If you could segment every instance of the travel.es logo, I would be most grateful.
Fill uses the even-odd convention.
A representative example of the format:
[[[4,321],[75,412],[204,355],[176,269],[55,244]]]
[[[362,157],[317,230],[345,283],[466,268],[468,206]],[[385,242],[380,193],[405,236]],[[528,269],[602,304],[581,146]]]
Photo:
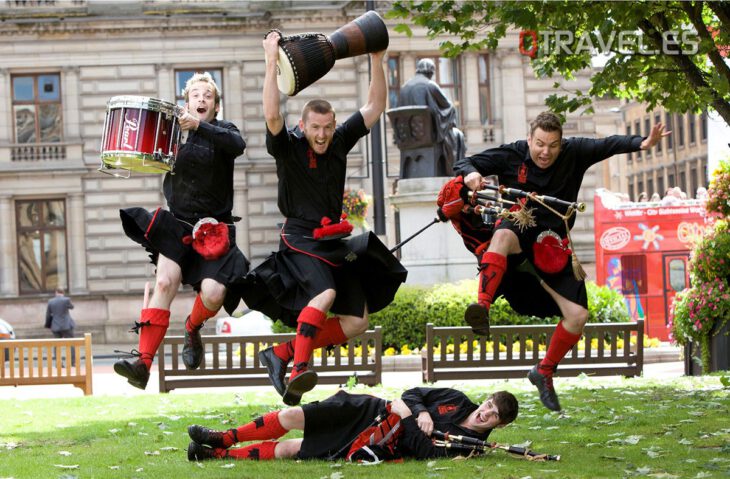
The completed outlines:
[[[534,59],[539,56],[546,56],[555,53],[575,54],[588,53],[610,55],[616,53],[629,54],[652,55],[662,54],[667,55],[692,55],[698,53],[700,40],[697,34],[691,31],[668,30],[661,33],[661,43],[658,48],[651,43],[642,32],[633,30],[619,31],[613,31],[607,34],[599,32],[585,32],[578,34],[570,30],[550,30],[538,32],[534,30],[522,30],[519,35],[519,49],[520,53]]]

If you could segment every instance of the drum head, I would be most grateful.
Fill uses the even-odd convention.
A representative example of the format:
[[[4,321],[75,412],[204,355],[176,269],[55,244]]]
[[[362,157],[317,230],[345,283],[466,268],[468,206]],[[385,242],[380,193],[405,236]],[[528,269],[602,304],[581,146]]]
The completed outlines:
[[[115,169],[132,171],[142,173],[155,173],[160,174],[168,172],[172,170],[171,164],[169,162],[154,160],[151,155],[140,153],[115,151],[113,152],[105,152],[101,154],[101,160],[104,168],[109,169]]]
[[[279,90],[283,93],[289,96],[292,96],[296,90],[296,75],[285,51],[279,46],[279,55],[277,63],[277,82]]]
[[[125,108],[131,108],[147,110],[164,113],[168,115],[174,115],[176,104],[163,100],[149,97],[125,95],[126,96],[116,96],[111,98],[108,103],[108,109]]]

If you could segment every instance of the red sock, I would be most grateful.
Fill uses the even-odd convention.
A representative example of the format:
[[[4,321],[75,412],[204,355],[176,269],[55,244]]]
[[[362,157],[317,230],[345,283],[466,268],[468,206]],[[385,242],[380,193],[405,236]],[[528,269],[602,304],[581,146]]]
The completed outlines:
[[[206,308],[203,302],[200,293],[196,297],[191,313],[185,324],[186,329],[190,332],[195,328],[199,328],[206,320],[216,315],[218,310],[213,311]]]
[[[150,370],[153,359],[160,344],[169,326],[170,311],[156,308],[149,308],[141,310],[140,323],[144,325],[139,329],[139,344],[138,349],[141,354],[140,358],[144,363]]]
[[[256,443],[245,447],[232,449],[227,449],[227,457],[231,457],[237,459],[260,460],[271,460],[275,459],[275,448],[278,443],[277,441],[266,441],[264,442]]]
[[[333,317],[326,320],[321,330],[316,335],[313,342],[313,350],[323,347],[345,343],[349,339],[342,330],[339,317]],[[281,359],[287,362],[291,361],[294,356],[296,338],[287,342],[279,344],[273,347],[274,353]]]
[[[573,334],[565,330],[562,319],[557,325],[554,333],[552,336],[545,356],[541,362],[538,371],[544,375],[552,375],[553,371],[555,367],[580,339],[582,334]]]
[[[326,313],[315,308],[307,306],[301,312],[297,320],[298,324],[296,339],[294,346],[294,367],[290,377],[290,381],[295,378],[298,374],[307,370],[308,363],[314,349],[314,341],[317,334],[324,325],[326,318]]]
[[[250,422],[235,429],[231,429],[224,434],[223,441],[225,446],[229,447],[237,443],[255,440],[278,439],[289,431],[281,425],[278,416],[280,411],[273,411],[257,418]]]
[[[488,310],[493,301],[497,289],[507,268],[507,260],[505,256],[494,252],[486,252],[482,257],[480,265],[480,275],[478,295],[478,303],[485,306]]]

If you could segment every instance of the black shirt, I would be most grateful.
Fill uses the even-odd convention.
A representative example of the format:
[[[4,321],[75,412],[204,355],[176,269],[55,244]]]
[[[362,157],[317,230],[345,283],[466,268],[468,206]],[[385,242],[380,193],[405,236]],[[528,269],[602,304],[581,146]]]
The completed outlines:
[[[561,150],[555,162],[546,169],[539,168],[531,159],[527,142],[523,140],[493,148],[463,159],[453,166],[456,174],[466,176],[470,173],[477,171],[483,176],[497,174],[501,185],[543,195],[552,196],[570,202],[576,201],[586,170],[591,166],[615,154],[639,151],[643,137],[615,135],[600,139],[582,138],[570,138],[562,140]],[[534,202],[530,202],[529,207],[536,207],[537,224],[556,230],[564,230],[563,221],[556,215]],[[561,213],[565,214],[566,208],[554,208]],[[571,228],[575,219],[574,215],[570,222]]]
[[[190,130],[187,140],[179,149],[173,171],[166,174],[163,185],[163,190],[171,212],[177,217],[194,222],[203,217],[213,217],[221,221],[230,222],[233,205],[233,175],[235,158],[242,154],[246,145],[237,127],[230,122],[214,120],[210,123],[201,121],[197,130]]]
[[[435,446],[432,441],[417,425],[416,418],[420,412],[427,411],[431,417],[436,430],[454,435],[462,435],[486,441],[492,430],[481,433],[461,427],[460,423],[479,407],[463,393],[450,388],[433,388],[417,387],[405,391],[401,397],[411,410],[412,415],[402,419],[401,424],[404,429],[397,444],[403,457],[413,457],[421,459],[459,454],[461,452]]]
[[[335,223],[339,222],[342,210],[343,194],[346,177],[347,154],[355,145],[359,139],[369,133],[362,116],[359,111],[352,115],[342,124],[336,127],[332,142],[324,155],[317,155],[310,147],[306,138],[297,130],[289,130],[285,127],[275,136],[267,130],[266,142],[267,150],[276,160],[278,183],[278,205],[281,212],[285,217],[313,222],[318,225],[323,217],[328,217]]]

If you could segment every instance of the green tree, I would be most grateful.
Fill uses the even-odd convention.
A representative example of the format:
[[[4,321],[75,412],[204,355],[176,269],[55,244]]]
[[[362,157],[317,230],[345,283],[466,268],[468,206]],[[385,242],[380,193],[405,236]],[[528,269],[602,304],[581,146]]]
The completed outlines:
[[[571,80],[577,72],[591,67],[593,49],[611,54],[603,68],[591,70],[591,88],[587,91],[564,92],[551,95],[547,100],[548,106],[556,112],[575,111],[584,106],[591,112],[592,99],[611,96],[645,102],[652,108],[658,104],[673,112],[700,112],[709,106],[716,111],[730,124],[730,68],[725,60],[730,42],[730,2],[673,1],[591,2],[557,1],[432,1],[396,0],[387,17],[404,20],[395,30],[411,36],[411,25],[425,27],[430,38],[456,38],[440,42],[447,57],[469,50],[495,49],[509,29],[536,32],[522,37],[523,50],[531,50],[533,35],[539,43],[530,63],[539,77],[559,76]],[[560,38],[550,33],[563,32]]]

